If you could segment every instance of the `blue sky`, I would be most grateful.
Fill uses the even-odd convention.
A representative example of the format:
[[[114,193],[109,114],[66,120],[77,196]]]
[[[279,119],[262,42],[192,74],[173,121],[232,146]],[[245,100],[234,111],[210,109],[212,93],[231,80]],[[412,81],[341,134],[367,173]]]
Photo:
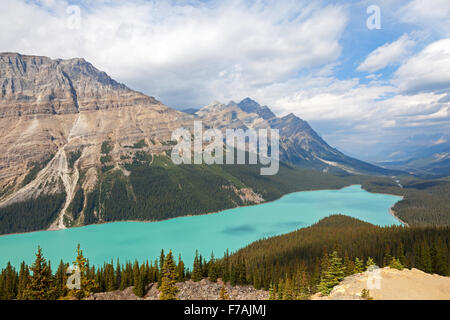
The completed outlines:
[[[0,51],[14,51],[26,54],[46,55],[55,58],[83,57],[116,79],[132,88],[154,96],[167,105],[179,109],[204,106],[215,100],[226,102],[250,97],[272,108],[278,116],[292,112],[309,122],[331,145],[360,158],[369,159],[389,144],[394,144],[414,134],[449,133],[450,123],[450,0],[314,1],[192,1],[94,0],[67,1],[49,0],[0,0],[1,9],[0,16]],[[368,29],[366,22],[370,15],[366,10],[371,5],[379,6],[381,15],[381,29]]]

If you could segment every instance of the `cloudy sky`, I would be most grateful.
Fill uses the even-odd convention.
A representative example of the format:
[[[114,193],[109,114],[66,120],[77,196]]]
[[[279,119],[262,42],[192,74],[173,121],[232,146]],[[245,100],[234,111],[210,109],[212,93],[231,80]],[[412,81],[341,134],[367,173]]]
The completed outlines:
[[[153,96],[169,106],[180,109],[201,107],[215,100],[226,102],[233,100],[238,101],[248,96],[270,107],[278,115],[293,113],[308,121],[331,145],[366,160],[388,144],[394,144],[409,136],[417,134],[450,133],[450,0],[290,1],[216,1],[72,0],[0,0],[0,51],[16,52],[62,58],[83,57],[116,79],[132,88]],[[380,8],[380,21],[373,16],[371,4]],[[379,21],[380,29],[368,28],[367,20],[372,27]]]

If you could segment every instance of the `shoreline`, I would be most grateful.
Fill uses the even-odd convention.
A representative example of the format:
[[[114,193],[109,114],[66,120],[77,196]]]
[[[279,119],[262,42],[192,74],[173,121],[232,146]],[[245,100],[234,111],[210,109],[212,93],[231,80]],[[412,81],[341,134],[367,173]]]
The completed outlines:
[[[395,206],[391,206],[393,207],[389,208],[389,213],[397,220],[401,223],[404,225],[402,226],[410,227],[409,224],[400,219],[395,213],[395,209],[394,211],[393,208]]]
[[[93,224],[88,225],[84,225],[72,227],[68,227],[63,229],[45,229],[23,232],[12,233],[0,235],[0,239],[5,236],[20,235],[36,233],[40,232],[44,232],[51,231],[49,232],[59,231],[92,226],[115,223],[133,222],[140,223],[149,223],[162,222],[180,218],[202,216],[216,214],[224,212],[228,210],[247,207],[256,206],[266,204],[279,200],[286,196],[296,193],[302,192],[325,191],[335,191],[354,186],[359,186],[363,190],[369,193],[376,194],[381,194],[401,197],[397,195],[381,193],[371,192],[363,188],[361,184],[350,184],[341,188],[333,189],[315,189],[295,191],[289,192],[284,194],[277,198],[272,200],[254,204],[244,205],[228,208],[223,209],[219,211],[209,212],[198,214],[190,214],[158,220],[121,220],[105,222],[101,222]],[[396,219],[403,224],[409,227],[409,225],[401,220],[396,216],[391,211],[393,207],[389,208],[389,212]]]

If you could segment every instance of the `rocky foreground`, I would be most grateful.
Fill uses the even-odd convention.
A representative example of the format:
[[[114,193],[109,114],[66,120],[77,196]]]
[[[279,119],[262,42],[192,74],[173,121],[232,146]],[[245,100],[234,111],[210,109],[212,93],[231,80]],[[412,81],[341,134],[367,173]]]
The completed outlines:
[[[176,284],[179,289],[178,299],[182,300],[218,300],[222,286],[222,282],[213,283],[206,279],[204,279],[198,282],[188,281]],[[156,288],[158,284],[150,284],[144,297],[142,298],[137,297],[133,292],[133,288],[130,287],[122,291],[117,291],[102,293],[96,293],[88,299],[93,300],[157,300],[159,295],[159,290]],[[231,300],[264,300],[268,299],[269,295],[268,291],[257,290],[251,286],[235,286],[225,285],[227,292]]]
[[[310,300],[363,300],[367,299],[380,300],[450,300],[450,277],[426,273],[417,269],[410,269],[398,270],[387,267],[373,271],[368,271],[346,277],[343,281],[333,289],[329,296],[324,296],[319,293],[312,296]],[[180,291],[178,296],[179,300],[218,300],[222,286],[222,282],[213,283],[205,279],[198,282],[188,281],[176,284]],[[150,284],[144,297],[140,298],[134,295],[132,286],[124,290],[102,293],[97,293],[91,296],[88,300],[158,300],[159,292],[155,284]],[[251,286],[235,286],[225,285],[230,300],[265,300],[269,298],[269,292],[261,290],[257,290]],[[364,289],[368,290],[366,297],[362,293]]]
[[[373,271],[368,271],[346,277],[339,285],[335,286],[329,296],[324,296],[317,294],[312,297],[313,300],[360,300],[365,298],[362,295],[363,289],[369,290],[367,298],[375,300],[450,300],[450,277],[446,277],[434,274],[429,274],[415,268],[399,270],[387,267]]]

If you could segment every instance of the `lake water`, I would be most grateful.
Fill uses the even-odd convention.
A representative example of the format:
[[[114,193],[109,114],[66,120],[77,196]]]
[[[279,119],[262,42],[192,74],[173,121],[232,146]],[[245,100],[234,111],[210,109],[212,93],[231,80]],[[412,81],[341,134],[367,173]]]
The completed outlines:
[[[167,252],[171,248],[176,258],[180,252],[186,265],[192,265],[196,248],[208,260],[213,250],[216,257],[222,257],[227,248],[232,252],[256,240],[266,237],[287,233],[308,226],[331,214],[345,214],[378,225],[400,225],[398,221],[388,211],[401,197],[390,195],[369,193],[355,185],[338,190],[327,190],[300,192],[289,194],[275,201],[258,205],[231,209],[208,215],[183,217],[159,222],[120,222],[88,226],[57,231],[47,231],[10,235],[0,237],[0,268],[5,267],[8,260],[17,268],[23,260],[29,264],[33,263],[38,244],[42,247],[45,257],[51,260],[54,269],[62,258],[65,262],[72,262],[75,257],[76,246],[79,242],[85,254],[91,264],[100,265],[107,261],[119,258],[122,263],[128,260],[151,261],[158,257],[162,248]]]

